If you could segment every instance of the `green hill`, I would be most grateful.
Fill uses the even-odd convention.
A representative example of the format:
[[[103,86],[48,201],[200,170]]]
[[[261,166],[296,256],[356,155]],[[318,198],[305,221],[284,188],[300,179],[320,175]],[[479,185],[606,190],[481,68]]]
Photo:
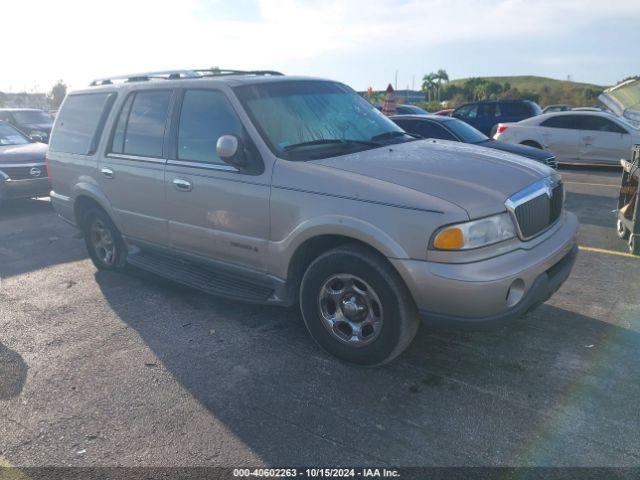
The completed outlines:
[[[569,81],[530,75],[524,76],[508,76],[478,77],[485,80],[502,84],[509,83],[512,88],[516,88],[521,91],[527,91],[536,93],[540,93],[545,85],[551,89],[560,88],[589,88],[599,90],[603,90],[608,87],[593,84]],[[457,79],[448,82],[452,85],[457,85],[462,86],[469,78]]]

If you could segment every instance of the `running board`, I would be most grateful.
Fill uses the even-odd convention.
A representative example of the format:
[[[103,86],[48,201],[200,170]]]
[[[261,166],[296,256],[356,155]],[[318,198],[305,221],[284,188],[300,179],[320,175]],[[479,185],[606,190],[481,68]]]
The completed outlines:
[[[259,283],[253,282],[225,272],[221,272],[173,257],[153,252],[139,250],[135,253],[130,253],[127,258],[127,263],[133,266],[158,275],[186,286],[191,287],[212,295],[255,303],[279,303],[273,288]]]

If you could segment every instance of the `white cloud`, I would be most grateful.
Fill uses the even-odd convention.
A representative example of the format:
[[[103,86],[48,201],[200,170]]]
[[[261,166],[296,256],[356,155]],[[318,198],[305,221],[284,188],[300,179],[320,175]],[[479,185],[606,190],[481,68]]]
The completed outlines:
[[[640,17],[640,1],[618,1],[614,7],[600,0],[404,0],[358,0],[344,1],[258,0],[258,12],[251,12],[246,21],[234,1],[175,0],[171,1],[129,0],[34,0],[29,2],[9,0],[2,5],[2,38],[18,39],[14,48],[4,48],[1,61],[0,89],[47,88],[60,77],[78,88],[98,76],[149,70],[192,67],[273,68],[336,53],[353,54],[356,69],[358,53],[374,50],[396,52],[454,42],[494,39],[504,41],[525,36],[545,36],[549,39],[597,21],[603,17]],[[216,12],[234,10],[233,20],[217,20]]]

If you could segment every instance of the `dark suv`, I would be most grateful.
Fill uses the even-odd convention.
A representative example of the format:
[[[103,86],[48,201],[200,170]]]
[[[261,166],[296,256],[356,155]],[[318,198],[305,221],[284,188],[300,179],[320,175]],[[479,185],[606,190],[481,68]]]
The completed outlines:
[[[479,130],[486,135],[493,136],[498,123],[515,122],[537,115],[541,113],[541,109],[535,102],[527,100],[491,100],[468,103],[459,107],[453,112],[452,116],[464,121]]]
[[[12,125],[36,142],[48,143],[53,124],[53,117],[47,112],[43,110],[28,108],[6,108],[0,110],[0,120]]]

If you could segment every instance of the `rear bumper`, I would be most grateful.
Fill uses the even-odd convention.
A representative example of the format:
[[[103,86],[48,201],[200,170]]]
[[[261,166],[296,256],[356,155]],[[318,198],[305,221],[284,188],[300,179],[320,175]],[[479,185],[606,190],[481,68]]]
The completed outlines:
[[[574,214],[566,213],[558,226],[549,237],[533,246],[523,244],[522,248],[495,257],[469,263],[452,264],[410,260],[390,259],[406,283],[425,322],[432,323],[484,324],[511,320],[520,316],[545,301],[559,288],[569,275],[576,257],[577,247],[576,239],[578,222]]]
[[[0,200],[28,198],[40,196],[48,196],[51,188],[50,182],[48,178],[44,178],[20,180],[16,180],[4,179],[0,177]]]
[[[58,194],[54,191],[50,191],[50,199],[53,207],[60,217],[68,223],[76,227],[76,220],[73,206],[73,202],[70,197]]]

